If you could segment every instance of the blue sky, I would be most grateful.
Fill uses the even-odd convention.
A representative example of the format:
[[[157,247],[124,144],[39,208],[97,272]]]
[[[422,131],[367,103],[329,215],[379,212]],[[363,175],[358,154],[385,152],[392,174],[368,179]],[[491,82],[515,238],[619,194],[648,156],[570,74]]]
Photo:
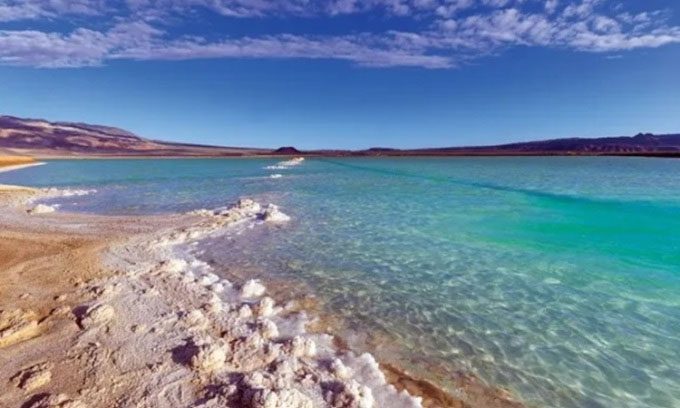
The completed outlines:
[[[470,145],[571,136],[625,135],[641,131],[680,132],[680,4],[673,0],[276,0],[0,0],[0,114],[116,125],[150,138],[211,144],[270,147],[293,145],[303,148],[362,148],[376,146],[413,147]]]

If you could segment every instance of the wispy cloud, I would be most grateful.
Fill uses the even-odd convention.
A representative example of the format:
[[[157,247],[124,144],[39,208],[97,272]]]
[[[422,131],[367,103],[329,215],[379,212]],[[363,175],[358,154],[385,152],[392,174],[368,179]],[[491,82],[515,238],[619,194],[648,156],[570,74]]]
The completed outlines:
[[[0,21],[32,20],[42,18],[56,18],[71,15],[97,15],[112,11],[105,0],[3,0],[0,4]]]
[[[551,47],[587,52],[620,53],[631,49],[656,47],[680,42],[680,27],[668,24],[669,11],[655,10],[633,13],[607,0],[327,0],[123,0],[115,1],[93,0],[9,0],[0,4],[0,21],[19,21],[27,28],[0,30],[0,64],[43,67],[68,67],[97,66],[116,59],[137,60],[176,60],[206,58],[297,58],[345,60],[364,66],[380,67],[411,66],[430,68],[452,68],[466,61],[516,46]],[[405,31],[395,22],[393,29],[382,32],[325,35],[281,32],[267,35],[232,37],[186,35],[179,29],[187,15],[196,18],[189,12],[197,10],[223,18],[283,19],[293,16],[314,19],[332,19],[338,14],[382,13],[388,22],[409,19],[421,29]],[[91,26],[61,31],[43,31],[30,29],[32,22],[69,20],[72,16],[90,16]]]

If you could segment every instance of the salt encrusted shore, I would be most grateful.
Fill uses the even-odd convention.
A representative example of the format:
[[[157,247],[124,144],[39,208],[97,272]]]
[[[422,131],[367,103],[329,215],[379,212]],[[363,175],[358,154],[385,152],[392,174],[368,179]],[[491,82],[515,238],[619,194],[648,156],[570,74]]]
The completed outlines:
[[[44,212],[39,199],[95,193],[91,190],[32,189],[8,185],[0,190],[0,321],[0,406],[33,408],[50,407],[268,407],[520,407],[509,396],[463,377],[459,396],[448,395],[430,383],[410,377],[395,367],[383,367],[389,381],[371,354],[358,354],[336,347],[332,335],[305,330],[311,320],[294,301],[278,304],[270,298],[262,282],[251,280],[236,284],[219,277],[210,265],[195,258],[191,251],[201,239],[218,234],[237,234],[245,228],[286,228],[290,218],[273,205],[263,206],[247,198],[230,207],[172,215],[136,217],[110,217],[58,212],[57,205]],[[423,401],[404,390],[426,397]]]
[[[33,162],[31,163],[19,164],[15,164],[3,166],[0,166],[0,173],[18,170],[31,167],[43,165],[46,163],[42,162]]]
[[[57,407],[147,406],[154,407],[420,407],[420,399],[398,391],[388,383],[374,358],[368,354],[357,355],[335,349],[331,335],[305,332],[308,317],[291,304],[278,305],[268,296],[262,282],[250,280],[238,286],[218,277],[208,265],[192,257],[187,250],[198,240],[212,234],[227,234],[240,228],[268,228],[282,226],[290,219],[274,205],[262,206],[251,200],[242,200],[234,206],[214,211],[199,211],[165,220],[149,218],[141,223],[121,218],[109,221],[113,244],[103,247],[103,261],[110,273],[84,281],[78,280],[69,291],[53,295],[52,301],[64,304],[42,313],[25,308],[11,308],[12,301],[0,301],[0,362],[3,368],[0,378],[0,406]],[[54,233],[62,228],[84,230],[93,235],[100,233],[106,223],[99,217],[71,214],[31,212],[36,197],[59,193],[55,191],[23,191],[22,199],[30,204],[11,214],[5,211],[0,222],[19,230],[39,227],[41,232]],[[74,365],[82,372],[80,383],[64,385],[65,368]],[[55,340],[64,353],[55,357],[44,352],[55,349]],[[19,294],[17,303],[26,304],[33,294]],[[61,334],[46,336],[55,326],[61,327]],[[78,301],[69,307],[67,300]]]
[[[270,298],[261,282],[252,280],[237,286],[217,276],[207,264],[192,257],[187,250],[194,242],[212,234],[227,234],[236,229],[280,224],[288,221],[288,217],[272,205],[264,207],[253,201],[245,199],[231,207],[215,211],[198,211],[191,214],[202,219],[190,227],[161,232],[111,250],[108,261],[116,268],[122,267],[128,272],[121,280],[109,284],[120,285],[123,292],[140,293],[139,288],[126,287],[133,282],[151,293],[152,302],[173,299],[172,306],[157,304],[148,310],[163,324],[155,330],[164,333],[160,347],[173,351],[176,360],[182,363],[181,373],[175,370],[173,384],[159,384],[163,388],[171,387],[177,399],[152,401],[154,406],[191,406],[210,407],[234,406],[249,407],[382,407],[420,407],[420,399],[412,397],[388,384],[377,363],[370,354],[356,355],[336,350],[330,335],[306,333],[305,328],[307,317],[291,305],[278,305]],[[171,374],[160,366],[154,373],[161,383]],[[114,309],[128,306],[109,302]],[[175,382],[178,375],[186,381]],[[130,322],[138,327],[144,322]],[[200,404],[195,399],[196,392],[200,397]],[[159,347],[158,343],[150,342],[150,346]]]

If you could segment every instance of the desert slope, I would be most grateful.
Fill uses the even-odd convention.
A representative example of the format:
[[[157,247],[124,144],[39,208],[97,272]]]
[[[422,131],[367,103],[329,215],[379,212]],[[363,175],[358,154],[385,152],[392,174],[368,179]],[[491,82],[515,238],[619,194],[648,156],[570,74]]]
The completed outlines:
[[[124,130],[113,127],[65,122],[51,122],[40,119],[25,119],[9,116],[0,116],[0,153],[11,155],[26,155],[40,157],[105,156],[200,156],[212,157],[249,155],[270,153],[270,150],[208,146],[165,142],[146,139]]]

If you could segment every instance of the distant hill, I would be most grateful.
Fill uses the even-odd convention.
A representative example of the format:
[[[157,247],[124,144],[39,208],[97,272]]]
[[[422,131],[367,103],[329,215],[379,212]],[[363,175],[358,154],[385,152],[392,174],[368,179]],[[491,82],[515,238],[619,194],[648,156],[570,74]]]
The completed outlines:
[[[588,138],[570,138],[507,144],[488,147],[450,148],[454,151],[481,152],[489,151],[502,153],[509,152],[520,154],[549,154],[604,155],[670,154],[671,155],[680,154],[680,134],[662,135],[656,135],[648,133],[641,134],[631,137],[622,136],[618,137]]]
[[[0,150],[6,154],[20,154],[44,157],[69,156],[194,156],[207,157],[236,156],[258,154],[268,154],[272,150],[210,146],[166,142],[146,139],[124,130],[113,127],[67,122],[51,122],[40,119],[25,119],[9,116],[0,116]]]
[[[579,138],[570,138],[516,143],[488,146],[455,147],[441,148],[405,149],[407,150],[376,147],[359,151],[347,151],[333,150],[305,152],[311,154],[341,156],[536,156],[559,155],[563,156],[572,155],[584,156],[607,155],[646,156],[680,157],[680,134],[656,135],[647,133],[629,137]]]
[[[9,116],[0,116],[0,154],[11,155],[27,155],[41,157],[107,157],[123,156],[130,157],[141,156],[164,157],[222,157],[252,155],[270,155],[293,156],[300,155],[323,156],[493,156],[544,155],[626,155],[680,157],[680,134],[658,135],[646,133],[631,137],[571,138],[536,141],[489,146],[433,148],[403,150],[383,147],[376,147],[365,150],[325,150],[301,151],[291,146],[275,149],[263,149],[211,146],[166,142],[143,138],[128,131],[113,127],[69,122],[51,122],[40,119],[25,119]]]
[[[301,151],[300,151],[294,147],[288,146],[284,146],[286,147],[281,147],[275,150],[273,153],[279,155],[297,155],[301,153]]]

